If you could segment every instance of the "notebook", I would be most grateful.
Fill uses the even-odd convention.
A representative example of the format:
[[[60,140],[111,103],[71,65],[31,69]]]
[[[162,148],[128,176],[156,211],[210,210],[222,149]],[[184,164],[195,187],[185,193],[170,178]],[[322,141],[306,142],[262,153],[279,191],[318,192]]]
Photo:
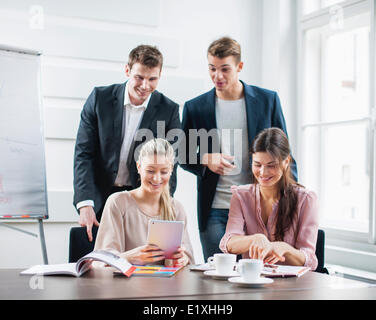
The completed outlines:
[[[309,271],[310,271],[310,267],[299,266],[279,265],[275,265],[265,264],[263,269],[261,273],[263,276],[272,278],[275,277],[300,277]]]

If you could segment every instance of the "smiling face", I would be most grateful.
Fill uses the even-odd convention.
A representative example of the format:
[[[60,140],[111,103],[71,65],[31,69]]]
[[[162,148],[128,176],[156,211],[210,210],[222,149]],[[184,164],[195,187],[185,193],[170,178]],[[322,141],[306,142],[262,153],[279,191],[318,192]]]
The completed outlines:
[[[151,156],[147,156],[142,158],[142,162],[137,162],[138,173],[139,173],[141,180],[141,186],[145,191],[155,193],[161,193],[166,185],[168,185],[172,171],[173,164],[163,155],[153,155]]]
[[[235,88],[239,85],[239,78],[238,73],[242,70],[243,62],[237,62],[235,56],[229,56],[221,58],[208,54],[208,58],[209,74],[217,91],[231,92]]]
[[[252,155],[252,171],[254,176],[261,187],[273,187],[277,185],[281,178],[283,174],[283,169],[287,168],[289,162],[289,158],[287,158],[281,162],[277,158],[271,157],[273,156],[266,152],[257,152]]]
[[[128,86],[129,97],[132,104],[137,105],[141,105],[148,97],[157,87],[160,78],[161,70],[160,66],[150,68],[140,63],[134,63],[131,69],[128,63],[125,68],[125,73],[129,79],[127,84]]]

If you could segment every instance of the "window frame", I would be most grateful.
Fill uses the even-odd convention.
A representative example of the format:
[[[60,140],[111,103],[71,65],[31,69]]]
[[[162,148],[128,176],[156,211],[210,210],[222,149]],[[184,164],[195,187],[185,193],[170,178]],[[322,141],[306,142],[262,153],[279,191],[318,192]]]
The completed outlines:
[[[364,13],[370,12],[370,30],[369,63],[370,67],[369,84],[369,94],[370,104],[369,117],[349,120],[308,123],[303,123],[303,110],[297,107],[297,142],[298,148],[297,161],[303,158],[302,154],[303,148],[302,134],[305,128],[317,126],[322,127],[348,124],[364,122],[369,122],[370,135],[369,148],[367,157],[369,157],[370,182],[369,211],[369,227],[367,233],[330,228],[323,228],[326,232],[328,237],[333,239],[336,246],[342,243],[345,247],[360,250],[376,252],[376,210],[376,178],[375,174],[376,170],[376,95],[376,64],[375,60],[376,44],[375,32],[376,6],[376,0],[348,0],[336,4],[333,6],[340,6],[343,11],[344,19]],[[302,1],[297,1],[297,28],[298,32],[297,37],[298,44],[297,91],[297,96],[298,106],[301,106],[303,102],[304,74],[305,76],[304,61],[305,54],[304,47],[304,36],[305,32],[311,29],[321,27],[329,24],[332,18],[331,13],[332,6],[320,9],[309,14],[303,15],[303,5]],[[359,248],[359,244],[364,244],[360,247]],[[319,86],[321,90],[321,82]]]

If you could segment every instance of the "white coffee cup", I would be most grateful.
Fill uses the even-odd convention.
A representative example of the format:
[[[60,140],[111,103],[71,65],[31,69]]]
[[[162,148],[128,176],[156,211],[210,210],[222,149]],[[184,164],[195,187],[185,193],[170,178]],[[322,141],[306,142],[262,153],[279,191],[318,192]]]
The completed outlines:
[[[213,266],[216,268],[216,272],[219,274],[230,274],[234,271],[234,267],[236,263],[236,255],[234,254],[217,253],[213,256],[208,258],[208,261],[209,265]]]
[[[263,261],[258,259],[240,259],[239,262],[237,269],[241,276],[246,282],[250,282],[259,280],[260,279],[260,275],[263,268]]]

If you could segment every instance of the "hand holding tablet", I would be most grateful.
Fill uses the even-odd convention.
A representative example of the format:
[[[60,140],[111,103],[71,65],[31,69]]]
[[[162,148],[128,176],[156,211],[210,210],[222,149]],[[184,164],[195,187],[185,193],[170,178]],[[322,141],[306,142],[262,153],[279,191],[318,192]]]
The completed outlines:
[[[148,245],[154,245],[158,247],[163,252],[166,259],[177,259],[176,254],[179,254],[179,249],[181,246],[182,238],[184,227],[184,221],[177,221],[155,220],[150,220],[149,222],[148,237],[147,241]]]
[[[153,245],[142,245],[144,246],[137,247],[133,249],[126,252],[122,257],[127,259],[131,264],[136,265],[145,265],[155,263],[159,261],[163,261],[165,259],[163,251],[158,248],[157,246]]]

